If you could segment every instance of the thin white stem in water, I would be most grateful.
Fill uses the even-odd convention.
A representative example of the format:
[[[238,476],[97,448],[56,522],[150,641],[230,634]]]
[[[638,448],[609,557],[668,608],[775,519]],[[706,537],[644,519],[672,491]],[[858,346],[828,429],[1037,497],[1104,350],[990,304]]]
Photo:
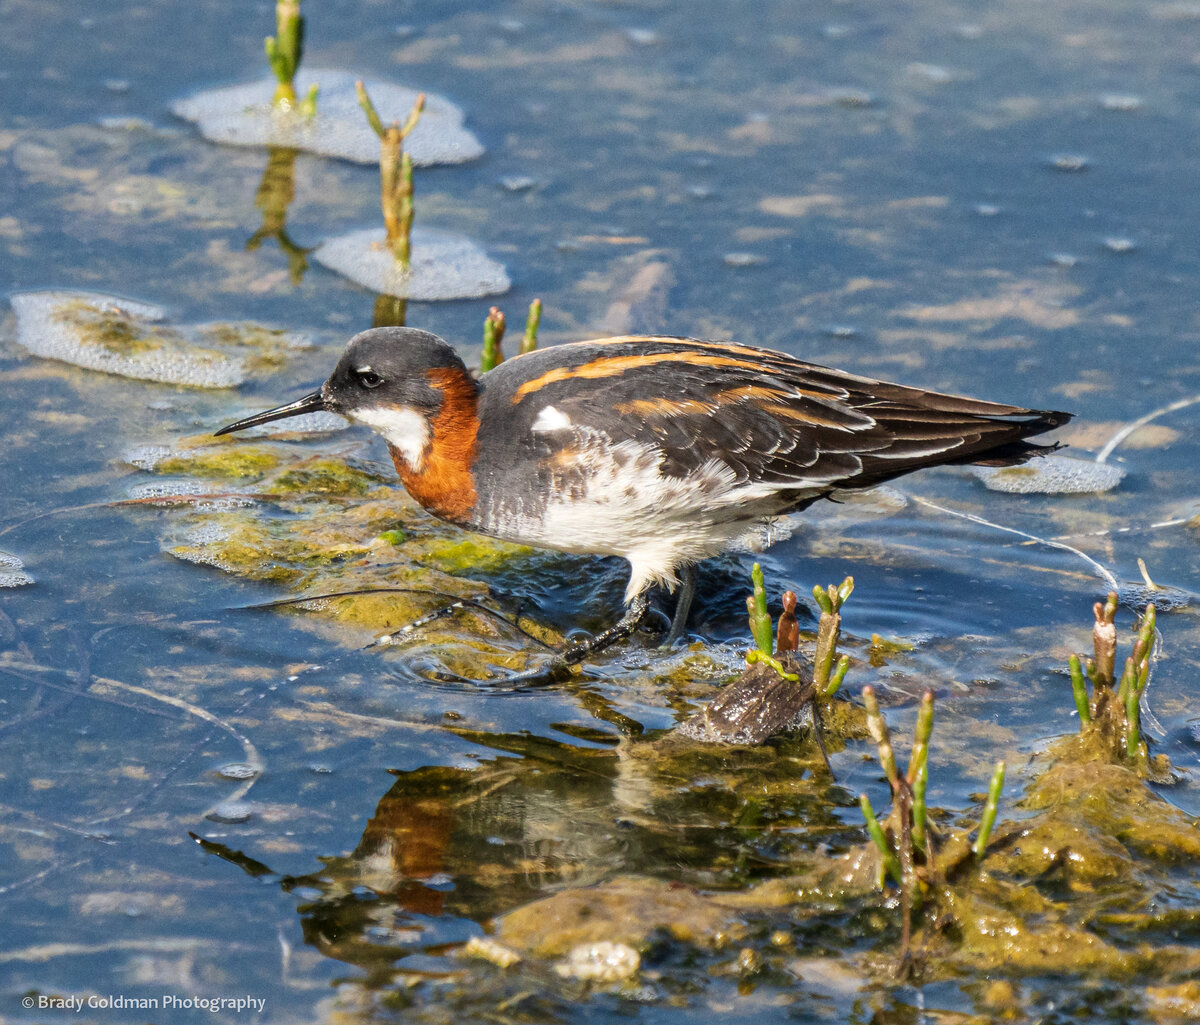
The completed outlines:
[[[1194,522],[1195,515],[1186,517],[1180,517],[1147,524],[1138,524],[1067,535],[1056,536],[1048,540],[1057,541],[1064,541],[1088,538],[1110,537],[1120,534],[1134,533],[1184,525]]]
[[[1108,585],[1114,591],[1121,591],[1117,579],[1109,569],[1090,556],[1076,548],[1056,540],[1043,538],[1021,530],[992,522],[976,515],[944,507],[921,497],[909,495],[913,501],[941,513],[961,518],[977,524],[1019,536],[1031,541],[1072,553],[1088,564]]]
[[[1100,464],[1105,463],[1114,450],[1131,435],[1137,430],[1161,416],[1200,403],[1200,395],[1177,401],[1153,411],[1127,424],[1115,433],[1097,455],[1095,461]]]

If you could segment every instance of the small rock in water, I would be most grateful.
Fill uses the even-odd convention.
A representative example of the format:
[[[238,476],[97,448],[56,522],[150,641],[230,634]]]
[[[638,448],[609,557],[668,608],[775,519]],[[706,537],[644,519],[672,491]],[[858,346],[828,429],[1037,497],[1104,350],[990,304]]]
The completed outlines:
[[[385,242],[383,229],[363,229],[322,243],[313,253],[313,258],[326,267],[375,292],[420,301],[449,300],[480,297],[506,292],[512,284],[503,265],[489,258],[478,244],[464,237],[445,232],[419,228],[413,230],[411,240],[411,266],[407,272],[401,270]]]
[[[355,84],[359,76],[341,70],[318,69],[297,74],[295,84],[297,96],[304,98],[312,84],[320,85],[315,114],[307,116],[294,109],[280,109],[272,103],[277,82],[272,75],[247,84],[203,91],[176,101],[170,108],[176,116],[196,123],[203,135],[214,142],[255,147],[282,146],[362,163],[378,163],[381,145],[358,103]],[[479,157],[485,151],[474,135],[463,126],[463,113],[455,104],[437,94],[427,93],[424,114],[404,145],[416,165],[465,162]],[[384,124],[405,120],[418,95],[418,90],[375,79],[361,79]]]
[[[1125,470],[1115,465],[1057,455],[1048,455],[1032,459],[1024,465],[1007,467],[972,467],[973,471],[989,489],[1016,494],[1083,494],[1107,492],[1116,487],[1125,475]]]
[[[805,658],[790,652],[781,656],[788,671],[800,677],[798,681],[785,680],[772,668],[762,663],[748,666],[737,679],[726,685],[703,710],[680,724],[676,729],[679,734],[700,742],[748,746],[760,744],[774,735],[798,730],[811,724],[810,704],[813,694],[811,666]]]

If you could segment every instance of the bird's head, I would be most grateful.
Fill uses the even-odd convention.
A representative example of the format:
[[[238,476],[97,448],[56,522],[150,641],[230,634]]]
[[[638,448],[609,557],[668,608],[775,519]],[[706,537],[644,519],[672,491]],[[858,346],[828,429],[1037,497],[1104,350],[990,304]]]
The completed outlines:
[[[332,412],[370,427],[382,435],[413,470],[419,470],[435,432],[435,422],[451,400],[460,404],[464,397],[474,397],[475,386],[461,360],[447,342],[431,333],[408,327],[372,328],[353,337],[330,376],[319,389],[295,401],[239,420],[214,433],[222,435],[281,419],[318,411]]]

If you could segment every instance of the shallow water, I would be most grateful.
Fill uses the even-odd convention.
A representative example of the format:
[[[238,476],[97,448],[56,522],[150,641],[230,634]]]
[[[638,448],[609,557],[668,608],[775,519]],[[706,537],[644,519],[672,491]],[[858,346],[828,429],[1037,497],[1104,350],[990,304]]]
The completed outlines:
[[[604,625],[625,583],[618,562],[472,547],[401,502],[272,500],[238,508],[261,478],[204,477],[192,463],[154,475],[128,461],[139,446],[178,447],[241,415],[299,396],[324,376],[347,336],[372,324],[376,296],[256,235],[266,152],[213,146],[167,112],[180,94],[259,76],[271,12],[215,0],[186,7],[117,3],[82,16],[74,5],[12,0],[0,55],[0,291],[56,288],[108,293],[164,306],[173,323],[256,320],[309,341],[235,390],[200,391],[112,376],[34,358],[17,344],[14,317],[0,324],[0,569],[19,559],[33,583],[0,590],[0,1016],[15,1021],[247,1021],[248,1010],[23,1010],[23,995],[265,999],[261,1020],[710,1021],[753,1014],[767,1021],[905,1020],[999,1013],[983,971],[903,988],[864,970],[862,952],[896,950],[895,907],[754,907],[693,943],[659,929],[642,949],[643,975],[623,988],[562,981],[546,958],[508,972],[458,956],[458,946],[539,897],[631,876],[734,894],[788,874],[807,851],[842,851],[864,841],[856,794],[886,800],[868,745],[833,751],[834,783],[804,737],[752,752],[661,754],[656,736],[698,708],[741,663],[748,555],[704,567],[694,649],[661,659],[641,646],[615,652],[565,685],[520,691],[447,679],[471,660],[496,672],[543,650],[487,613],[464,612],[380,649],[371,639],[439,606],[440,598],[399,596],[370,623],[251,606],[337,580],[454,590],[549,634]],[[308,60],[443,93],[460,105],[488,153],[476,163],[417,171],[417,224],[469,235],[508,268],[514,288],[497,301],[410,304],[407,321],[455,340],[474,359],[488,304],[498,301],[514,324],[534,296],[544,299],[543,345],[606,332],[650,330],[768,345],[864,374],[1078,414],[1060,437],[1087,459],[1131,420],[1197,395],[1197,8],[1179,3],[916,5],[675,2],[375,5],[350,0],[309,10]],[[907,737],[923,689],[939,695],[930,802],[961,818],[999,757],[1010,764],[1007,815],[1049,740],[1075,730],[1065,659],[1089,646],[1090,606],[1115,580],[1131,605],[1146,600],[1137,559],[1172,598],[1150,695],[1156,746],[1189,774],[1160,794],[1197,816],[1196,621],[1197,406],[1179,407],[1128,438],[1108,458],[1128,475],[1102,495],[1014,495],[990,491],[966,469],[928,471],[864,501],[807,510],[794,534],[761,556],[771,593],[856,578],[845,613],[851,693],[874,683],[898,737]],[[370,168],[299,155],[286,233],[299,250],[378,221],[377,176]],[[1023,973],[1014,998],[1021,1014],[1059,1021],[1163,1021],[1151,977]],[[289,548],[273,577],[247,578],[195,562],[195,553],[251,523],[280,544],[344,513],[331,566]],[[328,455],[350,463],[369,489],[393,478],[382,444],[356,431],[273,441],[283,467]],[[1179,913],[1170,942],[1196,948],[1197,893],[1184,861],[1154,895]],[[198,479],[233,499],[212,506],[117,504],[154,483],[193,493]],[[871,665],[871,634],[912,646]],[[1114,943],[1167,942],[1166,929],[1133,938],[1108,924]],[[767,962],[757,973],[737,966],[742,948]],[[375,539],[393,525],[406,535],[396,546]]]

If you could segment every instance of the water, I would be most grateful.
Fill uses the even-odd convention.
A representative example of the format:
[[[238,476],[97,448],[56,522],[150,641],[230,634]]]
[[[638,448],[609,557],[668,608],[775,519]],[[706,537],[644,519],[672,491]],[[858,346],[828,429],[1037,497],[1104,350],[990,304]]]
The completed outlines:
[[[804,737],[751,752],[675,752],[658,736],[705,702],[741,661],[747,555],[705,566],[693,630],[710,643],[660,661],[635,645],[562,685],[534,690],[458,683],[472,666],[508,673],[543,649],[493,614],[470,608],[383,649],[366,645],[445,602],[399,592],[343,614],[248,608],[273,599],[369,584],[473,596],[530,631],[596,629],[612,619],[625,581],[619,562],[477,547],[379,490],[393,477],[381,443],[356,432],[281,436],[270,472],[233,478],[200,464],[211,429],[308,391],[375,313],[375,296],[305,260],[304,249],[379,221],[374,170],[304,155],[295,158],[284,237],[267,228],[260,197],[267,152],[212,146],[167,110],[191,90],[259,77],[271,10],[212,0],[195,6],[10,3],[0,53],[0,289],[95,291],[163,306],[173,325],[251,320],[301,334],[312,344],[255,367],[239,390],[202,391],[126,379],[33,358],[18,345],[12,316],[0,328],[0,561],[34,582],[1,590],[0,1013],[15,1021],[247,1021],[252,1011],[178,1006],[189,997],[266,1000],[260,1021],[335,1017],[522,1021],[899,1020],[929,1011],[1000,1013],[981,971],[937,976],[924,990],[890,985],[865,956],[896,951],[897,909],[811,897],[768,906],[761,890],[819,852],[841,853],[864,841],[856,794],[887,801],[868,746],[833,752],[834,782]],[[514,287],[499,300],[409,304],[408,322],[454,339],[473,356],[490,301],[517,323],[532,297],[544,299],[543,344],[629,329],[737,339],[883,378],[1078,414],[1061,437],[1086,459],[1134,419],[1196,395],[1196,10],[1185,4],[923,5],[893,11],[859,3],[641,3],[373,5],[351,0],[308,10],[307,60],[442,93],[460,105],[487,154],[475,163],[417,171],[417,224],[471,236],[508,269]],[[1194,770],[1196,625],[1197,409],[1179,404],[1108,455],[1128,475],[1107,495],[1013,495],[989,491],[967,470],[927,471],[866,502],[808,510],[797,532],[762,556],[771,592],[856,578],[845,615],[851,692],[875,684],[897,737],[907,738],[922,689],[939,695],[930,802],[965,822],[996,758],[1009,761],[1008,816],[1048,742],[1075,729],[1065,658],[1089,647],[1090,605],[1116,581],[1131,601],[1145,600],[1137,560],[1176,597],[1150,692],[1158,750]],[[503,940],[532,903],[588,885],[606,922],[628,903],[689,922],[690,941],[661,921],[642,946],[637,982],[592,989],[554,974],[557,952],[505,970],[457,956],[459,945],[497,926]],[[1182,969],[1136,970],[1118,1001],[1098,973],[1020,971],[1015,1006],[1057,1020],[1149,1020]],[[1181,917],[1142,933],[1108,922],[1111,942],[1195,946],[1195,893],[1183,868],[1148,867],[1146,889]],[[238,536],[254,576],[233,575],[171,554],[180,545]],[[161,1000],[157,1011],[21,1009],[26,993]],[[166,448],[182,461],[153,475],[127,459],[140,447]],[[1200,812],[1194,773],[1159,793],[1191,816]],[[194,492],[199,479],[224,497],[201,506],[160,499]],[[302,487],[263,497],[281,472],[306,473]],[[872,633],[905,647],[870,663]],[[753,905],[732,910],[717,897],[750,893]],[[698,888],[686,910],[673,902],[679,885]],[[262,766],[261,774],[230,779],[230,765]],[[350,484],[315,459],[351,465]]]

